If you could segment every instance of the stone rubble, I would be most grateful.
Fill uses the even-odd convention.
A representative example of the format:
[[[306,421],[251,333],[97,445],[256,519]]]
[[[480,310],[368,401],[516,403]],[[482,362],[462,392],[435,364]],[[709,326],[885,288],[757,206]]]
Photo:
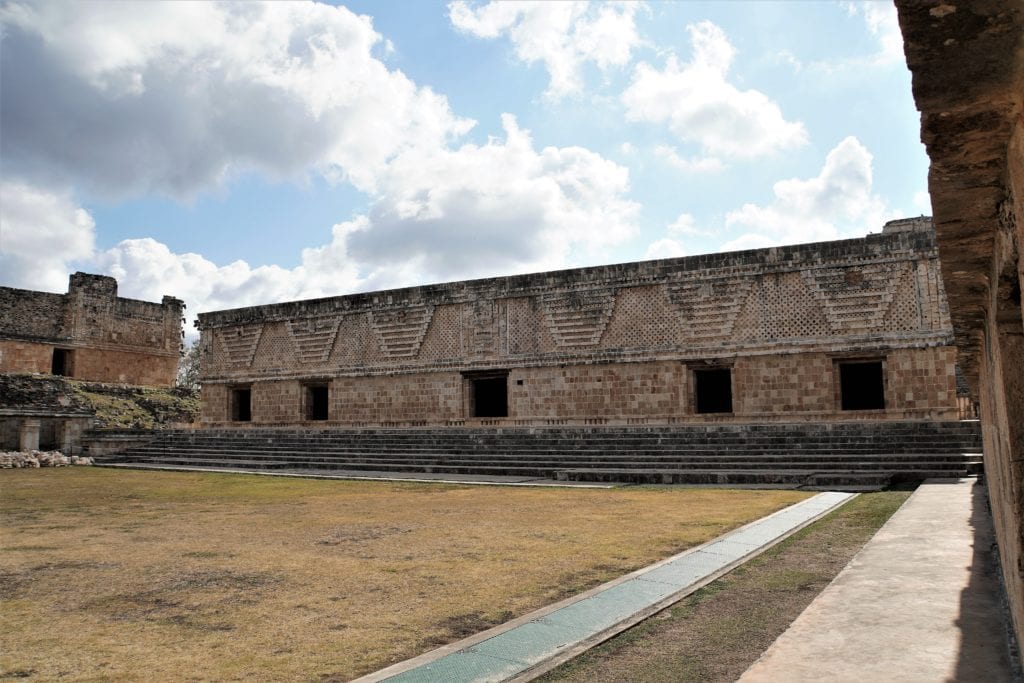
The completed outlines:
[[[18,451],[0,452],[0,469],[19,468],[58,467],[76,465],[93,465],[92,457],[67,456],[58,451],[43,451],[33,450],[31,451]]]

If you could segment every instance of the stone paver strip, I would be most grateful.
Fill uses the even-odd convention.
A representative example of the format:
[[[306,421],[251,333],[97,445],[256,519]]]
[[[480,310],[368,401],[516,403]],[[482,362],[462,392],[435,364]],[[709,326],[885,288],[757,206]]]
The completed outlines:
[[[450,683],[528,680],[588,649],[682,598],[853,498],[857,494],[824,492],[697,547],[578,595],[489,630],[357,679],[361,683],[380,681],[409,682],[445,681]]]

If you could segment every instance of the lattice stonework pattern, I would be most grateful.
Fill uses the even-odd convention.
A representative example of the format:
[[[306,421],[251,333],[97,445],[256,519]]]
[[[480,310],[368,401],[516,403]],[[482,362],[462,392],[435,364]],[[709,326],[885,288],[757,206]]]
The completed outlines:
[[[405,308],[386,311],[374,311],[369,314],[371,325],[378,337],[382,351],[387,358],[411,358],[416,356],[432,318],[434,306],[411,305]]]
[[[245,325],[216,330],[218,341],[226,356],[229,364],[234,365],[251,365],[253,360],[255,351],[263,331],[263,324]]]
[[[615,290],[590,290],[586,291],[554,292],[541,295],[541,302],[544,313],[544,320],[557,346],[566,347],[592,346],[599,343],[614,310],[616,295]]]
[[[327,316],[323,317],[309,318],[286,322],[287,328],[296,346],[298,360],[303,363],[316,363],[326,361],[333,347],[341,321],[341,316]]]
[[[897,286],[909,264],[904,263],[874,263],[859,266],[824,268],[805,271],[801,273],[813,294],[823,302],[825,313],[833,332],[867,332],[885,328],[885,315],[895,299]]]
[[[682,319],[683,328],[692,339],[711,339],[731,336],[739,312],[745,303],[753,283],[753,279],[749,277],[728,277],[713,280],[696,278],[667,285],[669,299],[675,306]]]

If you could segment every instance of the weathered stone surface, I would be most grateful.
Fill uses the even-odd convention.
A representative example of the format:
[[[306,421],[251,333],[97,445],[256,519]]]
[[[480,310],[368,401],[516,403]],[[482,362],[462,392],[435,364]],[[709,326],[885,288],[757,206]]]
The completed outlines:
[[[1024,317],[1021,310],[1021,286],[1024,281],[1024,261],[1019,253],[1024,240],[1024,0],[896,0],[908,64],[913,76],[913,92],[922,120],[921,136],[931,160],[929,183],[942,267],[961,366],[981,407],[986,469],[1002,567],[1018,639],[1024,645]]]
[[[69,292],[64,295],[0,287],[0,373],[51,373],[55,349],[62,349],[68,353],[64,375],[95,381],[161,386],[173,386],[180,354],[183,301],[167,296],[158,304],[117,297],[117,280],[104,276],[76,273],[70,277]]]
[[[952,337],[929,219],[897,220],[866,238],[441,284],[200,314],[204,423],[225,423],[234,418],[233,389],[247,390],[253,425],[292,424],[308,419],[309,386],[327,387],[327,423],[356,426],[494,424],[661,424],[710,419],[736,422],[838,419],[956,419]],[[839,363],[854,357],[885,363],[885,409],[862,411],[840,410]],[[710,416],[697,410],[694,373],[710,367],[729,368],[732,410]],[[507,415],[493,420],[473,414],[473,382],[489,374],[507,380]]]

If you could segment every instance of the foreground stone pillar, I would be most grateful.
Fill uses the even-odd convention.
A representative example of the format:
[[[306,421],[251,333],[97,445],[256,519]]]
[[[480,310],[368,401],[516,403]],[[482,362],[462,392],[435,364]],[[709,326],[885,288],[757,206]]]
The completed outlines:
[[[19,450],[24,451],[38,450],[40,433],[41,420],[27,418],[22,421],[19,431]]]

